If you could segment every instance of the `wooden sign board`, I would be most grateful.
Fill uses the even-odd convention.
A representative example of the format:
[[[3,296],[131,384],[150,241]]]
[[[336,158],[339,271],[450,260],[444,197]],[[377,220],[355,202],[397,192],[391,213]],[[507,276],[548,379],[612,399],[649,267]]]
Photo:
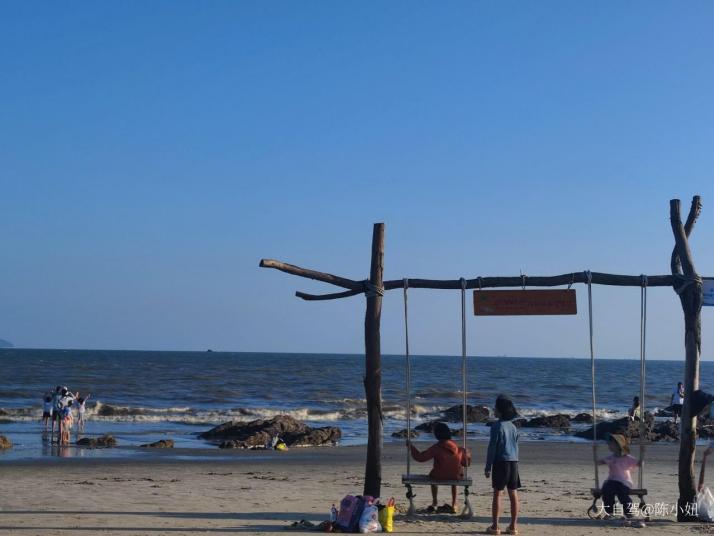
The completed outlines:
[[[474,290],[474,313],[478,316],[540,315],[577,315],[576,294],[575,289],[560,289],[556,290]]]
[[[703,278],[703,305],[708,306],[714,306],[714,278]]]

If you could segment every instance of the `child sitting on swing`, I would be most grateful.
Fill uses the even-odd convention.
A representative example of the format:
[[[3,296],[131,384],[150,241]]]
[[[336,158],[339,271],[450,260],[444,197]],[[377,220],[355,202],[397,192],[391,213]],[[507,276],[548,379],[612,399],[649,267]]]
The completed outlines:
[[[433,427],[433,433],[438,442],[422,452],[410,443],[411,456],[418,462],[424,462],[433,459],[433,468],[429,474],[430,478],[434,480],[460,480],[464,474],[463,467],[470,465],[471,458],[470,453],[451,440],[452,435],[449,426],[442,422],[436,422]],[[427,512],[456,513],[456,502],[457,490],[456,486],[451,486],[452,496],[451,505],[445,504],[439,508],[438,503],[438,485],[431,485],[432,503]]]
[[[635,509],[634,504],[630,496],[630,489],[634,486],[631,475],[631,469],[642,466],[642,460],[637,460],[629,454],[629,442],[625,436],[618,434],[610,434],[607,443],[612,454],[598,461],[602,465],[608,465],[609,473],[602,487],[602,499],[605,512],[608,517],[612,517],[616,497],[620,502],[624,511],[626,525],[630,524],[630,518],[634,515]],[[639,520],[638,527],[645,527],[644,520]]]

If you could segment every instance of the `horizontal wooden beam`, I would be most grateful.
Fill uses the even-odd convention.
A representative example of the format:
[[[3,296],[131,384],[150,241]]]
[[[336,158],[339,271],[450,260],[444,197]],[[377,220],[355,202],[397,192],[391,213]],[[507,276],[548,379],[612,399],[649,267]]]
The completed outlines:
[[[547,287],[560,286],[578,283],[587,283],[587,272],[575,272],[553,276],[521,276],[499,277],[485,277],[466,280],[466,289],[514,287]],[[595,272],[591,272],[592,284],[619,286],[631,286],[640,287],[642,283],[642,276],[636,276],[612,274]],[[461,279],[446,280],[408,279],[409,288],[448,289],[461,289]],[[670,275],[647,276],[647,286],[672,286],[674,278]],[[385,290],[403,288],[403,280],[389,280],[384,283]]]
[[[343,292],[318,295],[301,292],[296,292],[297,297],[310,301],[332,300],[362,294],[366,288],[364,282],[345,278],[269,259],[262,259],[259,267],[272,268],[294,275],[324,282],[349,289]],[[587,283],[588,279],[587,272],[580,271],[553,276],[528,276],[486,277],[466,279],[466,289],[530,287],[548,287],[561,286],[579,283]],[[640,287],[642,283],[642,275],[626,275],[591,272],[591,283],[599,285]],[[436,289],[461,289],[461,279],[448,280],[414,279],[409,278],[408,283],[409,288]],[[675,278],[671,275],[647,275],[647,287],[673,287]],[[404,279],[384,281],[384,290],[403,289]]]

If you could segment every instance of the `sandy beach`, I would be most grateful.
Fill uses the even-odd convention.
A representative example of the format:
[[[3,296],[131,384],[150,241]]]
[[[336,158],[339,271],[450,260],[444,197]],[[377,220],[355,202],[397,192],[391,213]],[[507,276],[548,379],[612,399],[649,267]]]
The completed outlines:
[[[158,452],[156,458],[143,460],[109,459],[44,459],[31,462],[3,462],[0,480],[2,487],[0,533],[11,535],[70,534],[134,535],[215,534],[285,534],[290,523],[302,519],[317,523],[327,518],[331,503],[337,503],[344,494],[361,492],[364,447],[344,447],[340,448],[294,449],[286,453],[249,451],[188,451],[177,459],[176,452]],[[606,534],[621,529],[619,523],[591,521],[586,515],[593,478],[590,444],[531,442],[521,446],[522,500],[521,534],[579,535]],[[650,491],[649,502],[666,505],[670,515],[656,515],[649,524],[648,533],[667,534],[712,533],[706,525],[676,525],[671,507],[676,501],[676,444],[650,446],[647,453],[646,486]],[[483,533],[488,523],[490,488],[482,473],[485,443],[473,443],[475,483],[472,498],[476,516],[467,522],[448,515],[420,515],[411,522],[398,515],[395,532],[439,534]],[[405,463],[404,449],[391,444],[385,449],[383,495],[396,497],[398,506],[407,505],[400,479]],[[418,488],[417,506],[429,504],[428,488]],[[189,459],[199,453],[202,460]]]

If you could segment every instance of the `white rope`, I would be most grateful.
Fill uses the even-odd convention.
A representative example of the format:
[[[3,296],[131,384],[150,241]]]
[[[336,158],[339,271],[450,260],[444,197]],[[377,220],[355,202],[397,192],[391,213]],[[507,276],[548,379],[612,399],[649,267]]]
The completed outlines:
[[[644,461],[645,423],[645,404],[646,382],[646,334],[647,312],[647,287],[648,283],[647,276],[643,274],[641,286],[641,319],[640,342],[640,423],[639,446],[641,465],[639,471],[639,488],[644,489]]]
[[[585,273],[588,290],[588,308],[589,330],[589,339],[591,363],[591,377],[592,399],[593,434],[592,438],[593,456],[595,480],[595,487],[599,489],[599,477],[597,461],[596,443],[597,439],[596,395],[595,359],[593,333],[592,295],[592,274],[588,269]]]
[[[466,309],[465,302],[466,280],[461,277],[461,299],[462,343],[462,380],[463,402],[463,447],[466,452],[467,446],[467,373],[466,350]],[[464,478],[467,478],[468,474],[468,466],[464,466]]]
[[[410,359],[409,342],[408,319],[408,300],[407,293],[409,281],[406,277],[403,281],[404,313],[405,343],[405,380],[406,402],[407,459],[407,476],[410,476],[410,469],[411,455],[410,451],[411,439],[411,374]]]

